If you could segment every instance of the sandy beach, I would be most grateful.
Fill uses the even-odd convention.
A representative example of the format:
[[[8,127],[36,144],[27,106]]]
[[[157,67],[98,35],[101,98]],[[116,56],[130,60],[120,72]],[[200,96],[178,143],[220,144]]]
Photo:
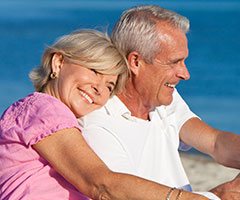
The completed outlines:
[[[233,168],[228,168],[218,164],[215,162],[210,158],[204,155],[193,154],[185,153],[181,153],[181,155],[182,161],[190,182],[192,186],[194,191],[207,191],[224,182],[230,181],[232,179],[239,173],[240,173],[240,170],[232,169]]]

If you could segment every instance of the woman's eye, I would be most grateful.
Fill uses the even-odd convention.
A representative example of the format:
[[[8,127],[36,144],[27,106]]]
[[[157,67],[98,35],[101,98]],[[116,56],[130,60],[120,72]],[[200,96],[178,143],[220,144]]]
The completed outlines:
[[[94,69],[92,69],[90,70],[96,74],[98,74],[98,72]]]
[[[114,92],[113,91],[113,87],[109,86],[106,88],[108,88],[110,93]]]

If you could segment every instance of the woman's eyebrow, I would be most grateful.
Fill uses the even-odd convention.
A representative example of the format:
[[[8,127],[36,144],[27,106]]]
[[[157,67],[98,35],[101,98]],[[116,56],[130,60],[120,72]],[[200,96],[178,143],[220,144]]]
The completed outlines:
[[[112,81],[109,81],[108,84],[113,85],[111,86],[115,87],[116,83]]]

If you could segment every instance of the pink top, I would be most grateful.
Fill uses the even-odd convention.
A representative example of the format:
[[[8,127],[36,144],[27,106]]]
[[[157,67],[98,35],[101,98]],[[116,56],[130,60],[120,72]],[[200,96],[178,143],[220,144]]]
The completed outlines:
[[[65,200],[88,199],[79,192],[51,167],[47,161],[38,155],[38,153],[31,146],[45,137],[55,132],[65,128],[69,128],[73,127],[80,128],[74,115],[67,106],[57,99],[44,93],[35,92],[11,105],[3,114],[0,120],[0,199],[3,200],[21,200],[25,199],[32,200],[47,200],[58,199]]]

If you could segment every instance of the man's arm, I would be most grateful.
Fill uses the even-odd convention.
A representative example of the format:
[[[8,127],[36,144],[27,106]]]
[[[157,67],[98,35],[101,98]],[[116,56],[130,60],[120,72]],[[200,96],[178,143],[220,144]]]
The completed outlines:
[[[197,149],[198,150],[211,156],[219,163],[228,167],[240,169],[240,135],[228,132],[221,131],[213,128],[197,118],[192,118],[185,122],[180,131],[180,139],[185,143]]]
[[[192,118],[187,121],[183,126],[180,131],[180,139],[185,143],[195,148],[204,153],[208,154],[214,158],[218,162],[226,166],[240,169],[240,136],[232,133],[218,130],[211,127],[202,121],[197,118]],[[239,175],[231,181],[222,184],[210,190],[213,193],[219,197],[223,200],[227,199],[236,200],[240,199],[240,177]]]
[[[155,200],[165,200],[170,189],[169,187],[130,175],[112,172],[107,167],[96,155],[90,148],[84,140],[79,130],[72,128],[74,129],[65,129],[57,132],[45,138],[33,146],[35,150],[51,164],[55,169],[58,172],[67,180],[71,183],[80,191],[93,199],[129,200]],[[183,191],[181,198],[183,200],[191,200],[189,199],[203,200],[208,199],[199,195]],[[174,190],[170,198],[177,198],[178,190]]]

